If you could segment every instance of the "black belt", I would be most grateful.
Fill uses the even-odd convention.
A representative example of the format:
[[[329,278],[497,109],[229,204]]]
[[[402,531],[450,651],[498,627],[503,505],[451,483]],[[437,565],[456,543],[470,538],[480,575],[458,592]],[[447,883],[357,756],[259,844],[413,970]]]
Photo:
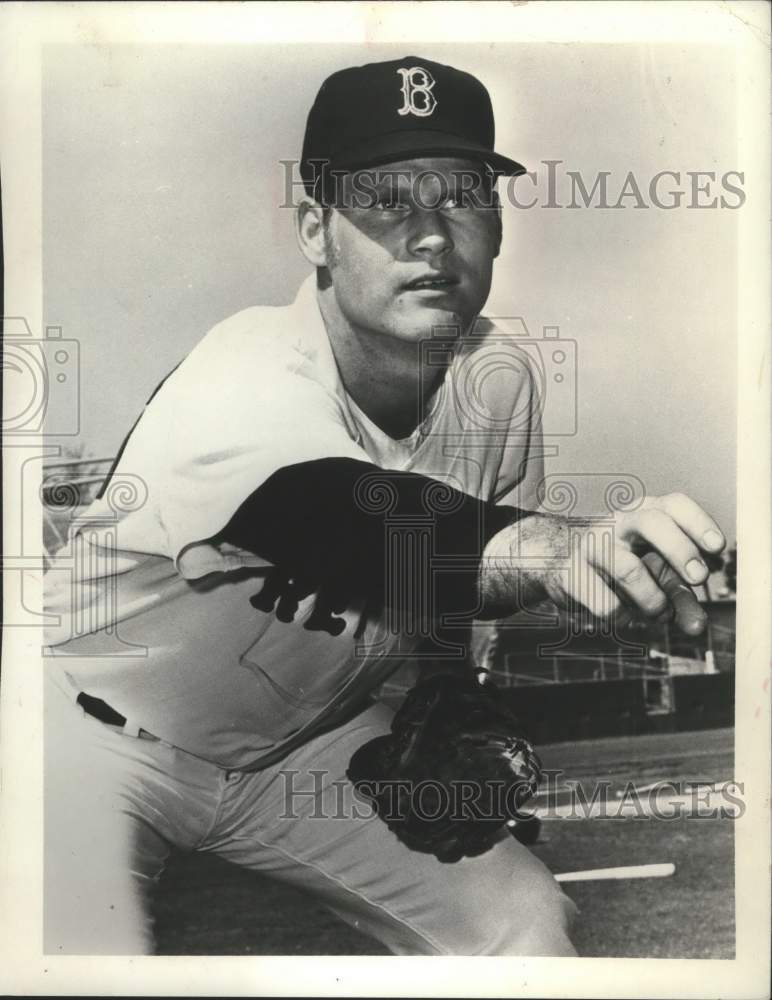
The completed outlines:
[[[78,694],[76,701],[86,713],[104,724],[122,727],[126,725],[127,719],[101,699],[88,695],[85,691]],[[141,728],[138,733],[141,738],[157,740],[155,736]]]

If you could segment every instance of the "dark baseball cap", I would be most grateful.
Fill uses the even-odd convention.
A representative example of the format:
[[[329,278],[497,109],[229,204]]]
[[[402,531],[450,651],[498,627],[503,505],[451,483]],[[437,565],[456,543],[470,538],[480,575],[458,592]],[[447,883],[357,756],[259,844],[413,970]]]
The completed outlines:
[[[519,163],[494,151],[495,125],[490,95],[482,83],[472,75],[449,66],[415,56],[407,56],[401,59],[348,68],[336,72],[324,81],[308,115],[301,161],[301,175],[308,193],[313,193],[323,169],[351,171],[408,159],[433,156],[465,158],[485,164],[493,173],[512,176],[524,173],[526,168]]]

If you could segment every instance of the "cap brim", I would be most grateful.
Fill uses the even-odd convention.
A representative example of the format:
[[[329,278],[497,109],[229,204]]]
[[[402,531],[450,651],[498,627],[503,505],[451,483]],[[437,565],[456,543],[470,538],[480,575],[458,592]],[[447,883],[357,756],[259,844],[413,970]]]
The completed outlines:
[[[414,159],[426,157],[449,157],[467,159],[487,165],[493,172],[506,176],[517,176],[526,172],[526,168],[516,161],[455,135],[438,131],[416,129],[389,133],[340,153],[330,165],[334,168],[349,170],[380,166],[406,159]]]

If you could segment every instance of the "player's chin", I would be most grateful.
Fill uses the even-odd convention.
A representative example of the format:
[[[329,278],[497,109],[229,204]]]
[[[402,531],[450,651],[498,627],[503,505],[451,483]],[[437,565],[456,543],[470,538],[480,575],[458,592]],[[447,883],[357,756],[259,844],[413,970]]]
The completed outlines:
[[[401,312],[395,333],[403,339],[418,340],[440,335],[448,339],[463,335],[474,316],[469,316],[467,310],[454,304],[427,303],[419,304]]]

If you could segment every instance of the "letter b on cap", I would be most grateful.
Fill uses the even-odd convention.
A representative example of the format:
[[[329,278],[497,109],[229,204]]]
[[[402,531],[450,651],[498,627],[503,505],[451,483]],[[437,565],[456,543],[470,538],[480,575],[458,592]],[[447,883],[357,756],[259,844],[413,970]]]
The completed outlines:
[[[402,93],[404,101],[402,107],[398,109],[399,115],[404,116],[408,114],[412,114],[418,117],[426,117],[432,114],[437,105],[437,101],[432,92],[435,85],[435,80],[429,72],[420,66],[416,66],[409,68],[400,68],[396,71],[402,78]]]

